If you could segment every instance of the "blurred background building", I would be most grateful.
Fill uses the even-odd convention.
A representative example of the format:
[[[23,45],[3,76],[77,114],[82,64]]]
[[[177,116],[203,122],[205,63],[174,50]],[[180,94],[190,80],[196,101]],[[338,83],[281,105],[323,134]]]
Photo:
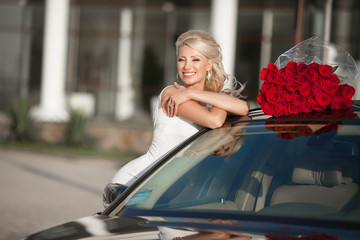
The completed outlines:
[[[341,46],[349,51],[356,61],[360,59],[360,1],[354,0],[0,0],[0,110],[5,108],[10,100],[19,95],[26,96],[29,100],[34,116],[43,121],[61,121],[66,119],[69,107],[79,107],[91,116],[121,121],[136,119],[151,119],[151,99],[165,86],[171,84],[176,80],[175,41],[179,34],[190,29],[200,29],[210,32],[222,44],[226,69],[242,82],[247,83],[246,92],[249,101],[255,100],[259,87],[259,73],[261,69],[295,44],[303,40],[316,35]]]

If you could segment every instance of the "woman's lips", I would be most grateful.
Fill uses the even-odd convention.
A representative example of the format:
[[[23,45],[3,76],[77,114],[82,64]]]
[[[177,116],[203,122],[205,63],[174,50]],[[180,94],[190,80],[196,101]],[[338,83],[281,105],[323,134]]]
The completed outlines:
[[[195,72],[187,73],[184,72],[183,75],[189,77],[187,76],[191,76],[195,75]]]

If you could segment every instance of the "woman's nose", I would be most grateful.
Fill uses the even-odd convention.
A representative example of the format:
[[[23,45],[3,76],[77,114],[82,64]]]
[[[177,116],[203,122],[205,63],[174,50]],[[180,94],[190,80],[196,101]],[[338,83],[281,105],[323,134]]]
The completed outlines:
[[[185,61],[184,68],[186,69],[191,68],[191,61]]]

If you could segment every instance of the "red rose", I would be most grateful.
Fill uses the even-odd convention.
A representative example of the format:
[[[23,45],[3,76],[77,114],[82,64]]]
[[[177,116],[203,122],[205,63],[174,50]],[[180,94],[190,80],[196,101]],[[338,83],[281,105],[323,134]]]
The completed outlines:
[[[283,91],[283,86],[279,86],[275,84],[274,85],[272,90],[275,91]]]
[[[268,69],[271,71],[278,72],[278,68],[277,67],[274,63],[269,63],[268,65]]]
[[[311,85],[308,83],[302,83],[299,88],[299,93],[304,96],[309,95],[311,92]]]
[[[337,89],[338,85],[332,82],[324,80],[320,83],[321,89],[325,92],[329,94],[333,94]]]
[[[347,108],[352,106],[353,105],[353,101],[351,99],[347,98],[344,97],[341,101],[341,105],[343,108]]]
[[[307,71],[308,67],[304,62],[301,62],[297,67],[297,72],[300,73],[305,73]]]
[[[282,91],[282,99],[284,99],[286,101],[291,101],[292,99],[292,94],[285,89]]]
[[[294,79],[296,77],[297,73],[297,64],[295,62],[291,61],[292,62],[289,62],[285,68],[286,75],[291,79]]]
[[[264,83],[263,83],[260,91],[264,93],[266,93],[272,90],[273,86],[273,84],[266,82]]]
[[[297,68],[297,63],[293,61],[289,61],[291,62],[288,62],[285,68],[285,70],[288,69],[292,69],[296,70]]]
[[[302,82],[307,83],[311,83],[311,75],[307,73],[303,73],[305,74],[302,74],[301,79]]]
[[[293,104],[294,98],[298,96],[299,95],[296,91],[291,93],[290,92],[290,97],[288,98],[289,100],[288,101],[292,103],[290,104]]]
[[[257,100],[259,104],[260,105],[261,105],[266,101],[265,96],[265,94],[259,94],[256,99],[257,99]]]
[[[296,94],[296,95],[293,96],[293,100],[294,104],[299,106],[303,105],[306,101],[306,98],[304,96]]]
[[[263,68],[261,71],[260,75],[260,79],[264,81],[266,81],[266,77],[269,71],[267,68]]]
[[[317,74],[319,70],[318,70],[320,65],[318,63],[314,62],[312,63],[308,66],[308,73],[312,75],[316,74],[315,73]]]
[[[266,99],[269,103],[274,104],[278,103],[278,100],[279,102],[281,96],[279,92],[277,91],[271,91],[266,94]]]
[[[308,113],[312,111],[312,104],[308,103],[310,102],[307,102],[303,103],[301,107],[301,111],[305,113]]]
[[[316,102],[314,95],[309,94],[309,95],[306,96],[306,100],[307,102],[312,104],[312,103]]]
[[[288,107],[288,110],[289,114],[298,114],[300,109],[300,107],[294,104],[290,104]]]
[[[321,87],[320,83],[316,82],[314,82],[312,86],[312,92],[314,95],[318,95],[322,93],[323,93],[323,91]]]
[[[338,109],[342,108],[341,103],[341,102],[343,98],[343,96],[341,96],[340,90],[339,86],[336,91],[331,95],[332,99],[330,106],[331,109]]]
[[[286,103],[282,102],[279,103],[274,105],[274,110],[275,114],[273,115],[278,116],[280,116],[285,114],[286,113],[285,111],[287,106]]]
[[[281,73],[278,75],[278,78],[276,82],[276,84],[280,85],[281,86],[285,86],[288,81],[286,78],[286,75]]]
[[[274,115],[275,111],[274,110],[274,105],[268,104],[270,103],[265,102],[262,107],[262,111],[263,110],[265,114],[270,115]]]
[[[275,83],[277,81],[278,77],[278,73],[274,71],[269,71],[266,77],[266,81],[267,81],[271,83]]]
[[[311,76],[311,82],[316,83],[321,82],[322,81],[322,77],[317,73],[315,73],[315,74]]]
[[[297,83],[293,81],[289,81],[286,85],[286,89],[290,92],[293,92],[297,90],[298,86],[298,85]]]
[[[355,93],[355,89],[351,86],[347,84],[343,84],[339,86],[341,95],[347,98],[352,98]]]
[[[333,100],[330,105],[330,108],[333,109],[340,109],[341,107],[341,99],[335,100],[333,98]]]
[[[295,79],[296,81],[296,82],[300,83],[311,82],[311,78],[310,75],[309,75],[306,73],[298,73]]]
[[[331,76],[332,74],[332,67],[328,65],[320,65],[319,68],[319,72],[322,77],[326,77],[326,78]]]
[[[277,105],[280,107],[284,110],[286,110],[288,105],[286,101],[280,101]]]
[[[312,106],[311,106],[313,110],[317,111],[321,111],[325,110],[325,107],[324,106],[319,104],[318,102],[316,102],[312,103]]]
[[[340,91],[340,87],[338,86],[337,90],[332,94],[333,101],[340,101],[340,99],[344,96],[342,96]]]
[[[331,98],[328,94],[322,93],[323,94],[316,95],[315,98],[318,103],[323,106],[327,106],[326,105],[330,104],[331,100]]]
[[[337,75],[336,74],[332,74],[328,79],[328,81],[329,81],[337,85],[341,82],[340,81]]]

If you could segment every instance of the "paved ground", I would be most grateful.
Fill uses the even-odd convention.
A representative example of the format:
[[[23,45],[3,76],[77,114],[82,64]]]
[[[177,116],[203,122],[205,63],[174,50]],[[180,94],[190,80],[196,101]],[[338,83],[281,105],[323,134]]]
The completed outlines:
[[[64,157],[64,156],[39,153],[4,148],[0,148],[0,240],[18,239],[29,234],[67,221],[90,215],[103,209],[101,200],[103,187],[109,182],[114,174],[120,166],[114,161],[104,159],[94,158],[87,159],[81,158]]]

